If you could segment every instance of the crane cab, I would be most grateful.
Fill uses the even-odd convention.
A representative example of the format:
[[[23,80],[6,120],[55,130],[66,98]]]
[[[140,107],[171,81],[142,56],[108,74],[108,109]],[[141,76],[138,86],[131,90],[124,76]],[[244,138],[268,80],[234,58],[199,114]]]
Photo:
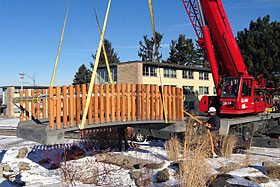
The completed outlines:
[[[205,96],[201,99],[200,104],[200,112],[205,112],[210,106],[214,106],[220,109],[219,114],[246,114],[250,113],[253,114],[257,113],[261,113],[265,111],[267,107],[267,103],[266,99],[264,95],[262,95],[261,89],[258,88],[256,82],[252,76],[246,76],[242,77],[225,77],[221,82],[221,90],[219,96],[213,97],[209,97]]]

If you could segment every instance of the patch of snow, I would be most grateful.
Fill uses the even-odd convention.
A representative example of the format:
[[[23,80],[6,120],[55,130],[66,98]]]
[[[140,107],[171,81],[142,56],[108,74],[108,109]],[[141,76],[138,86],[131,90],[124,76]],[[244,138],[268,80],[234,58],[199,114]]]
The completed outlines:
[[[19,122],[19,118],[0,118],[0,128],[14,129],[17,128]]]

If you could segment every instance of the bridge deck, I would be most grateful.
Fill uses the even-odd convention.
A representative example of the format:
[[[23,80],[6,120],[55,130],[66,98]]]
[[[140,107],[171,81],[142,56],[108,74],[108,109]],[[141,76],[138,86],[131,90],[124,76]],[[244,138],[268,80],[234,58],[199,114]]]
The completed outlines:
[[[178,123],[182,122],[184,118],[183,109],[183,92],[182,88],[177,88],[164,85],[162,94],[160,87],[156,85],[124,84],[108,85],[110,84],[101,85],[94,85],[94,89],[91,98],[85,129],[112,127],[122,125],[130,126],[142,124],[162,124],[165,122],[164,117],[164,112],[166,112],[166,116],[169,123]],[[72,85],[53,88],[51,87],[47,90],[42,90],[42,94],[48,94],[48,97],[42,99],[41,103],[29,102],[20,102],[21,114],[17,132],[18,136],[27,139],[46,144],[60,143],[65,131],[71,131],[78,130],[81,122],[81,118],[85,107],[88,85]],[[41,90],[31,90],[31,96],[37,95],[41,95]],[[24,95],[21,90],[20,96],[30,96],[27,89]],[[164,111],[163,102],[162,95],[164,99],[166,110]]]

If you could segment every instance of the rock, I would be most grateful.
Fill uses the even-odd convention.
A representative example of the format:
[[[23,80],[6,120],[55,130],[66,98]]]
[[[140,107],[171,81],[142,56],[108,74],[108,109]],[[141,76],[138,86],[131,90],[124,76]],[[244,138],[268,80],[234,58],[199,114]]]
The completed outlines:
[[[0,163],[0,177],[3,177],[3,174],[4,168]]]
[[[157,176],[157,182],[159,183],[168,181],[170,176],[167,168],[165,168],[165,169],[159,172]]]
[[[16,158],[25,158],[28,152],[28,151],[27,147],[22,147],[24,148],[20,148],[18,152],[18,156],[17,154]]]
[[[138,169],[143,168],[141,167],[149,161],[145,160],[139,159],[129,156],[127,156],[121,153],[103,153],[101,154],[96,154],[95,157],[97,162],[109,163],[112,164],[117,165],[126,169]]]
[[[165,161],[161,162],[163,163],[158,163],[154,164],[156,163],[150,163],[152,164],[149,163],[144,165],[144,167],[148,168],[149,169],[158,169],[162,168],[165,164]]]
[[[234,164],[227,166],[223,166],[219,168],[220,173],[228,173],[237,169],[243,168],[242,167],[242,165],[238,164]]]
[[[142,175],[142,173],[138,171],[133,171],[131,175],[131,179],[139,179]]]
[[[266,177],[258,176],[246,176],[245,179],[255,182],[260,184],[263,183],[268,183],[269,181],[270,180]]]
[[[31,168],[29,163],[23,162],[19,162],[18,166],[19,170],[19,171],[26,170],[30,170]]]
[[[254,182],[252,182],[241,177],[229,175],[229,174],[216,174],[210,177],[211,178],[215,180],[212,180],[208,181],[209,183],[208,182],[207,186],[212,187],[218,187],[222,186],[231,187],[260,187],[260,185]]]
[[[11,170],[10,166],[6,164],[5,166],[4,164],[3,171],[8,172]]]
[[[14,182],[16,179],[16,177],[17,175],[13,173],[11,174],[9,174],[5,175],[5,173],[3,177],[10,181],[10,182]]]
[[[280,165],[277,163],[269,161],[265,161],[262,163],[262,167],[263,166],[266,168],[267,172],[267,176],[274,179],[280,179]]]
[[[152,185],[151,184],[151,179],[136,179],[135,182],[136,186],[139,187],[144,187]]]

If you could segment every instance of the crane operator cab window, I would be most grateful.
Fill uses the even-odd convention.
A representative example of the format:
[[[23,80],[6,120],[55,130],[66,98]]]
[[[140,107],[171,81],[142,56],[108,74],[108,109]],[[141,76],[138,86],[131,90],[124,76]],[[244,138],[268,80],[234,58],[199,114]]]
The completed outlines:
[[[240,83],[240,78],[224,78],[222,84],[222,89],[221,98],[237,98],[238,96],[239,85]]]
[[[243,79],[242,84],[242,97],[249,97],[251,96],[252,88],[252,80],[250,79]]]

